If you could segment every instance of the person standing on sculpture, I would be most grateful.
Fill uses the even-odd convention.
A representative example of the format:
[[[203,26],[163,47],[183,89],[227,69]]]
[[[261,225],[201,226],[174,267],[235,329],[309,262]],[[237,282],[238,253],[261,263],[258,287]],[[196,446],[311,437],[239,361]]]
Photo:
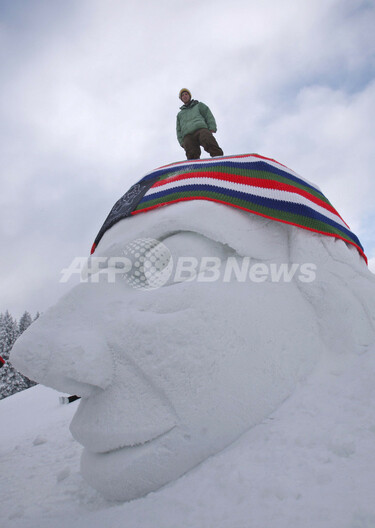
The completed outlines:
[[[213,134],[217,131],[216,121],[209,107],[203,103],[193,99],[189,90],[184,88],[179,91],[179,97],[183,103],[177,116],[176,130],[179,143],[185,150],[187,159],[200,159],[201,151],[201,146],[209,153],[211,157],[223,156],[223,151],[218,144]]]

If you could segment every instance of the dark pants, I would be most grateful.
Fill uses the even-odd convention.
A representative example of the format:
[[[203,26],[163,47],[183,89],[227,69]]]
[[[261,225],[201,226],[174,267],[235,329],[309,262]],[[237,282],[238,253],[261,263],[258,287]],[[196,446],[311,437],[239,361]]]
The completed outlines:
[[[187,159],[199,159],[201,154],[200,146],[202,146],[205,151],[209,153],[211,157],[223,156],[223,152],[212,133],[208,129],[200,129],[193,133],[185,136],[183,142],[183,147],[185,150]]]

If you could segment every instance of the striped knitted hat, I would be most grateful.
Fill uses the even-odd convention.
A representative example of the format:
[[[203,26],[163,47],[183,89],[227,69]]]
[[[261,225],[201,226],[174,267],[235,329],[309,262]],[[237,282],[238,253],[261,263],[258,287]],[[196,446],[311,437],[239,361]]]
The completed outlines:
[[[339,238],[356,247],[363,258],[367,261],[362,245],[356,236],[316,185],[309,182],[275,160],[254,154],[236,155],[203,160],[190,160],[161,167],[146,175],[116,202],[95,239],[91,252],[93,253],[105,232],[116,223],[124,218],[151,210],[161,206],[191,200],[205,200],[217,202],[277,221],[292,225],[328,236]]]

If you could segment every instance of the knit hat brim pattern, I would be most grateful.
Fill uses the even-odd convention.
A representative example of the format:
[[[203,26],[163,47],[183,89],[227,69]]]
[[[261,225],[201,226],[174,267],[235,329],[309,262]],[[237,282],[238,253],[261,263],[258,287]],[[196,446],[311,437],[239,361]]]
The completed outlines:
[[[162,206],[190,200],[208,200],[233,207],[280,222],[342,240],[356,247],[361,256],[367,261],[363,248],[359,240],[318,187],[300,176],[284,165],[272,159],[255,154],[219,157],[212,160],[190,160],[161,167],[146,175],[125,194],[115,205],[104,223],[95,240],[92,253],[106,231],[121,219],[152,210]]]

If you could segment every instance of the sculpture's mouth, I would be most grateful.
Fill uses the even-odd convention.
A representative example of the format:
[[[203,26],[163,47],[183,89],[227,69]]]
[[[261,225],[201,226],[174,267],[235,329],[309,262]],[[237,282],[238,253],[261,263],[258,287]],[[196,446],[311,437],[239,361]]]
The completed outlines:
[[[149,439],[143,442],[139,442],[132,444],[124,444],[112,449],[105,451],[96,452],[95,454],[106,455],[112,453],[122,452],[134,450],[139,450],[145,447],[147,447],[153,443],[158,441],[165,437],[172,431],[176,428],[176,424],[169,429],[164,432]]]
[[[106,391],[99,392],[88,398],[83,398],[70,424],[70,430],[74,438],[78,442],[90,453],[98,455],[104,455],[118,451],[135,450],[150,444],[166,436],[176,427],[179,422],[178,416],[171,411],[166,402],[162,400],[158,393],[143,380],[136,373],[121,382],[127,383],[128,393],[115,387]],[[127,371],[122,376],[125,378]],[[134,390],[131,384],[135,385]]]
[[[111,500],[131,500],[137,498],[157,489],[171,480],[178,477],[193,466],[198,458],[186,448],[186,442],[180,428],[176,425],[163,433],[142,443],[130,445],[126,444],[105,452],[93,452],[86,448],[82,451],[81,464],[81,472],[86,481],[94,488]]]

